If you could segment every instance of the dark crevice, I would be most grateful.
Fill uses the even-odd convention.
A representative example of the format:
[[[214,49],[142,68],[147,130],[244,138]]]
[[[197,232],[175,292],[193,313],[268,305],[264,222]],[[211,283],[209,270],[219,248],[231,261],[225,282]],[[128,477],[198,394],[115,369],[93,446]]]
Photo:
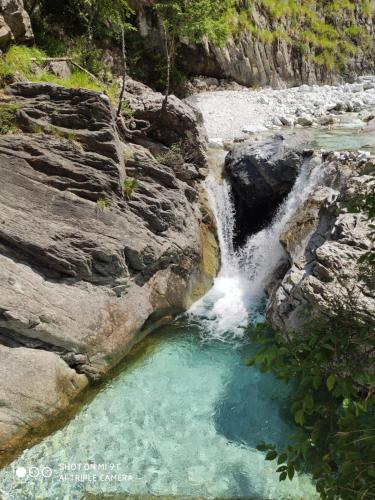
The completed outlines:
[[[233,192],[233,200],[235,208],[235,219],[234,242],[235,249],[244,245],[248,237],[260,231],[268,226],[275,217],[280,206],[285,199],[288,193],[276,195],[272,198],[269,198],[257,205],[250,208],[246,203]]]

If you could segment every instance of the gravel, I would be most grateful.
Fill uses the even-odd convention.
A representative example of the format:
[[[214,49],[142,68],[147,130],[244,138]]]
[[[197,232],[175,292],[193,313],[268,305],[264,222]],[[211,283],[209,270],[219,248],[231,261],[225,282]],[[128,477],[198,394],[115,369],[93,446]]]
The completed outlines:
[[[332,86],[304,85],[294,88],[278,90],[268,89],[259,89],[233,90],[208,92],[189,97],[185,99],[202,112],[211,145],[221,146],[227,140],[234,140],[271,129],[281,129],[285,127],[306,127],[339,124],[346,121],[344,115],[350,113],[358,115],[353,117],[353,121],[357,120],[359,126],[370,110],[375,108],[375,75],[360,76],[355,83]]]

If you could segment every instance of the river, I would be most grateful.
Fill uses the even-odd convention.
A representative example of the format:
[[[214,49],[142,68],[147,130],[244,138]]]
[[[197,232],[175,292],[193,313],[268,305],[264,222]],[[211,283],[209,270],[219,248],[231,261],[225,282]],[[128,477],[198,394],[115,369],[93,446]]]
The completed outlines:
[[[217,222],[221,254],[221,269],[212,289],[185,314],[150,336],[126,361],[123,369],[104,386],[66,425],[23,453],[20,457],[0,472],[0,495],[6,500],[107,498],[236,498],[260,500],[269,499],[317,499],[314,487],[309,477],[303,474],[293,480],[280,483],[273,462],[264,461],[264,454],[254,448],[262,440],[283,445],[294,428],[288,417],[288,389],[270,375],[261,373],[256,367],[246,367],[245,362],[254,349],[245,327],[262,319],[264,304],[264,287],[272,271],[285,256],[278,239],[281,230],[312,189],[323,180],[319,166],[306,164],[302,169],[293,189],[281,207],[270,226],[249,238],[243,248],[235,251],[232,244],[234,216],[230,187],[221,180],[220,168],[224,155],[223,150],[211,150],[211,171],[206,181],[206,188]],[[313,139],[319,144],[331,137],[324,132]]]

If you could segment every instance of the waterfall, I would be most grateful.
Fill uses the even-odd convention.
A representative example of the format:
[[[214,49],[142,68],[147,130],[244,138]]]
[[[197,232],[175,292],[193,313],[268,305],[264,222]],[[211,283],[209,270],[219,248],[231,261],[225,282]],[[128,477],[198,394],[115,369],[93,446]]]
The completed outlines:
[[[324,174],[321,163],[312,158],[305,161],[291,191],[279,208],[273,220],[268,227],[249,237],[244,245],[236,251],[233,244],[235,221],[235,213],[230,184],[225,180],[217,179],[213,171],[209,174],[205,185],[209,200],[216,219],[218,236],[221,254],[221,269],[212,289],[190,309],[189,313],[192,319],[199,321],[207,335],[207,330],[210,336],[224,341],[235,337],[242,338],[245,326],[251,321],[255,321],[261,317],[262,304],[265,298],[265,289],[275,270],[287,257],[279,239],[286,226],[298,209],[318,185],[323,182]]]

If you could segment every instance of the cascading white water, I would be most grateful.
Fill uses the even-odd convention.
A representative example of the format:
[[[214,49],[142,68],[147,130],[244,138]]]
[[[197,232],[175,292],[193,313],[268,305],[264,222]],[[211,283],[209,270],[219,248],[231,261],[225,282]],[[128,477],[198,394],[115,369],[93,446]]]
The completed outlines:
[[[269,282],[276,268],[287,258],[284,250],[280,242],[280,236],[288,223],[295,213],[317,186],[323,181],[324,171],[321,167],[321,163],[313,159],[305,161],[292,190],[277,212],[272,222],[268,227],[249,237],[244,245],[236,251],[233,245],[235,214],[230,185],[226,180],[218,180],[212,172],[206,180],[206,190],[216,219],[218,235],[221,253],[221,269],[212,289],[189,310],[190,314],[199,317],[205,328],[213,337],[223,340],[235,336],[242,337],[245,326],[251,321],[256,321],[260,315],[261,305],[265,295],[265,288]]]

